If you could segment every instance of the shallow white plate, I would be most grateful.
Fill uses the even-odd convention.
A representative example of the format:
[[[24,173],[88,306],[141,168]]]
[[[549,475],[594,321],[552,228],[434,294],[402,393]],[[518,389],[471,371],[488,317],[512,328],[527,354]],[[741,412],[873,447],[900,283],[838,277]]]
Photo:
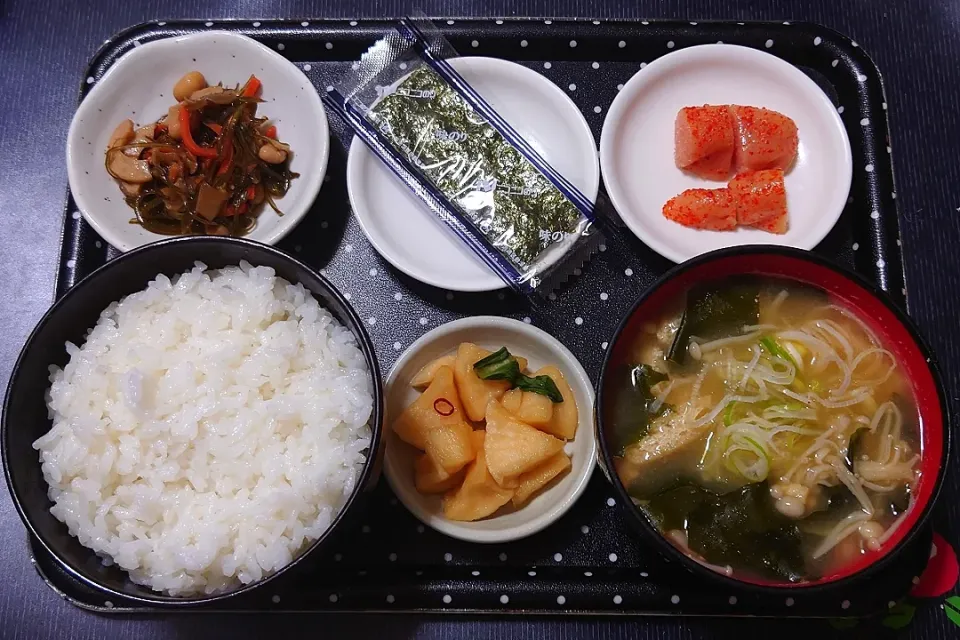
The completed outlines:
[[[403,353],[389,374],[386,384],[386,452],[384,460],[385,475],[397,497],[423,523],[447,535],[468,541],[490,543],[519,539],[540,531],[562,516],[580,496],[586,487],[596,463],[596,448],[593,425],[594,391],[588,376],[573,354],[557,340],[540,329],[516,320],[493,316],[477,316],[462,319],[439,326],[416,341]],[[579,422],[575,438],[566,444],[565,451],[571,456],[572,468],[518,510],[510,506],[501,508],[497,515],[473,522],[455,522],[442,517],[441,495],[423,495],[416,491],[413,480],[413,463],[418,451],[400,440],[390,426],[395,418],[421,394],[408,383],[424,365],[442,355],[454,353],[461,342],[472,342],[492,351],[505,345],[511,353],[528,358],[528,369],[534,370],[551,363],[559,368],[573,391],[578,408]]]
[[[418,280],[434,286],[457,291],[486,291],[503,288],[505,283],[452,234],[358,138],[353,139],[348,157],[347,186],[352,207],[365,234],[381,255],[397,269]],[[595,201],[599,185],[596,141],[583,115],[563,90],[538,73],[515,63],[493,58],[465,57],[450,60],[451,65],[475,88],[544,159],[579,189],[590,201]]]
[[[852,179],[852,154],[844,125],[829,98],[809,77],[792,65],[772,55],[753,49],[734,45],[712,44],[682,49],[662,57],[638,72],[626,83],[610,107],[601,135],[600,156],[605,189],[622,219],[638,238],[662,255],[678,263],[714,249],[745,244],[777,244],[812,250],[834,226],[846,203]],[[784,113],[796,122],[799,132],[798,158],[785,178],[790,226],[787,234],[777,235],[743,227],[731,232],[707,231],[687,228],[662,217],[663,203],[688,188],[723,188],[724,182],[703,180],[682,172],[674,165],[674,124],[677,112],[684,106],[727,103],[764,107]]]
[[[275,201],[284,215],[280,216],[265,206],[248,238],[269,244],[276,243],[294,228],[311,206],[322,184],[327,164],[330,144],[326,114],[319,97],[309,80],[297,67],[275,52],[247,37],[227,32],[211,31],[193,35],[164,39],[137,47],[120,58],[96,84],[82,102],[71,123],[67,141],[67,166],[71,192],[83,216],[100,236],[123,252],[163,238],[129,222],[133,215],[117,185],[104,169],[104,156],[110,134],[122,120],[130,118],[139,126],[156,121],[175,103],[172,93],[174,84],[185,72],[199,70],[212,85],[221,82],[226,86],[242,84],[254,73],[263,83],[263,103],[258,110],[259,115],[269,117],[277,125],[279,138],[292,146],[291,170],[300,173],[285,196]]]

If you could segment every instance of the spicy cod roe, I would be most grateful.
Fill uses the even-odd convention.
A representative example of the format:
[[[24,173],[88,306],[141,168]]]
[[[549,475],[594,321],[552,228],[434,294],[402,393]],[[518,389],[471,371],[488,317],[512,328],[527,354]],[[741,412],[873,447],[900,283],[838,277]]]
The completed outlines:
[[[677,167],[707,179],[723,179],[729,174],[735,150],[735,124],[732,111],[725,105],[704,105],[699,107],[684,107],[678,113],[675,124],[675,160]]]
[[[734,229],[738,225],[749,226],[772,233],[781,234],[786,232],[788,227],[784,175],[781,169],[742,173],[729,182],[728,188],[710,189],[690,189],[667,201],[663,208],[663,215],[668,219],[691,228],[722,231]]]
[[[788,170],[797,156],[799,141],[797,125],[791,118],[770,109],[738,105],[704,105],[695,107],[685,107],[679,110],[675,123],[675,162],[677,167],[704,179],[724,180],[731,174],[777,168]]]
[[[737,221],[739,225],[752,226],[767,231],[780,234],[785,233],[787,226],[787,208],[783,169],[771,169],[740,174],[730,181],[728,187],[732,194],[737,206]]]

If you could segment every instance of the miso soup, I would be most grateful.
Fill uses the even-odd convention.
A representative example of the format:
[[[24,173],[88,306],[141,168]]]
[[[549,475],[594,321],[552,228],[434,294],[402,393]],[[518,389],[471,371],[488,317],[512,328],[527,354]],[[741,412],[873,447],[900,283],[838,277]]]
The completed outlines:
[[[673,544],[716,570],[750,580],[800,582],[834,574],[864,555],[878,551],[901,523],[918,480],[920,452],[919,416],[909,383],[893,354],[858,316],[820,290],[773,278],[737,277],[696,285],[634,335],[628,335],[627,363],[607,374],[615,387],[604,411],[619,477],[635,501]]]

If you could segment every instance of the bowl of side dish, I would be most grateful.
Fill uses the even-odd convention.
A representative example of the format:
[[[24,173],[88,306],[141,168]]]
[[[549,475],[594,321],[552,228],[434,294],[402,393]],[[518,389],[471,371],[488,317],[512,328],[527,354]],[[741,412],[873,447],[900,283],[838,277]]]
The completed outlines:
[[[288,60],[254,40],[238,34],[214,31],[163,39],[138,46],[126,53],[89,89],[72,120],[67,139],[67,166],[71,191],[82,215],[103,239],[123,251],[173,235],[201,234],[243,236],[268,244],[276,243],[295,227],[310,208],[324,180],[330,145],[327,118],[318,94],[305,74]],[[189,124],[182,135],[181,111]]]
[[[883,569],[912,542],[928,517],[942,485],[949,454],[950,435],[944,391],[935,362],[910,319],[874,285],[814,254],[784,247],[745,246],[711,252],[675,267],[643,294],[612,337],[602,368],[596,415],[602,465],[629,520],[666,557],[707,580],[756,589],[803,590],[842,589]]]
[[[385,475],[398,498],[421,522],[457,539],[487,543],[514,540],[537,533],[562,516],[574,503],[586,487],[596,462],[596,446],[592,431],[593,387],[578,360],[558,340],[530,324],[503,317],[475,316],[443,324],[412,343],[393,367],[386,382]]]

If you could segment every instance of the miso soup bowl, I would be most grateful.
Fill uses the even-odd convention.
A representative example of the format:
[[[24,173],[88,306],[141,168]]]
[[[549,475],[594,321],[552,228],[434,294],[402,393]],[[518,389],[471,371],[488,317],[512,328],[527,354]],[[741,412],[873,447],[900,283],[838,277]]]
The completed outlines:
[[[613,486],[619,505],[644,539],[666,559],[717,585],[762,592],[779,591],[792,595],[800,593],[856,593],[856,586],[887,569],[894,573],[912,559],[911,571],[921,571],[930,549],[920,539],[930,540],[925,525],[945,477],[950,441],[946,397],[933,355],[920,337],[914,323],[880,289],[855,274],[813,253],[784,247],[742,246],[707,253],[675,267],[642,294],[615,332],[603,362],[596,405],[596,428],[602,469]],[[774,277],[820,288],[863,320],[897,358],[898,364],[911,384],[921,420],[921,473],[905,520],[879,550],[862,555],[857,561],[820,578],[795,583],[763,581],[754,577],[723,573],[700,562],[666,539],[649,517],[632,500],[616,472],[610,435],[616,426],[611,412],[617,369],[628,362],[628,349],[633,337],[643,332],[643,325],[660,317],[665,305],[685,293],[695,283],[746,274]],[[903,574],[904,590],[910,587],[910,574]],[[793,604],[794,598],[787,598],[788,606]]]

